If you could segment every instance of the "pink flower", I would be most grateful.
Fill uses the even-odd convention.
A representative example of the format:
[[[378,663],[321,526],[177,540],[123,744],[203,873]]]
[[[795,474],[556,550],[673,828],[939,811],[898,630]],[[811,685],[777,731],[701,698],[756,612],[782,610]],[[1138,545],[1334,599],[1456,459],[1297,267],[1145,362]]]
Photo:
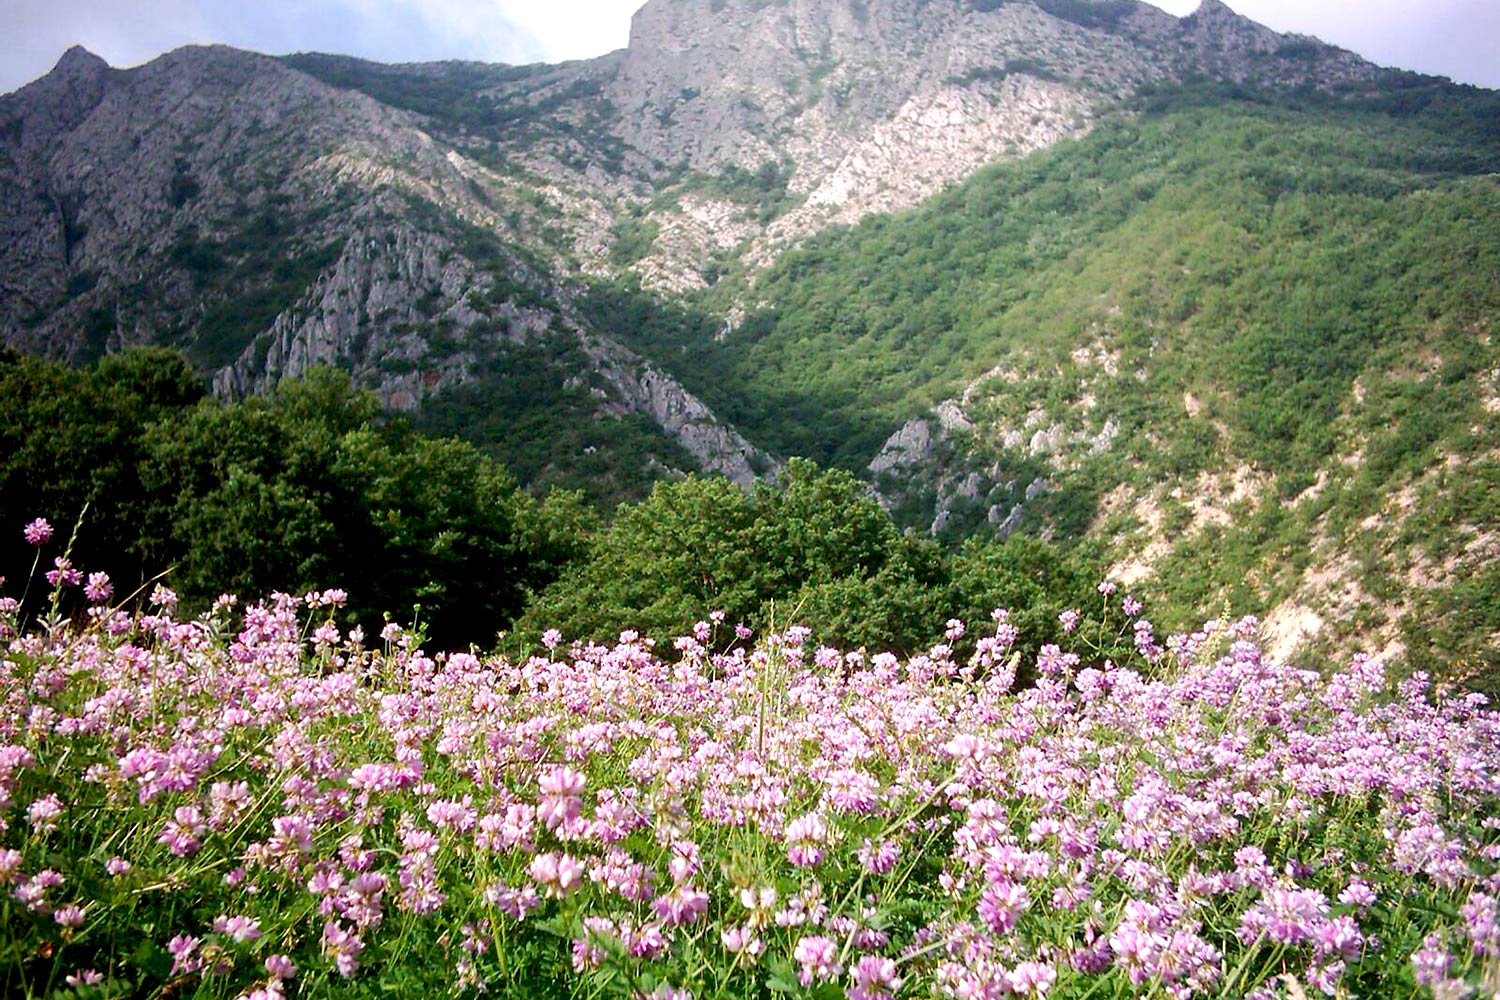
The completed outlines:
[[[337,973],[346,980],[353,976],[358,967],[358,957],[364,949],[364,944],[357,934],[349,930],[336,921],[327,921],[325,925],[323,937],[323,948],[333,959]]]
[[[429,804],[426,814],[429,820],[436,826],[457,832],[465,832],[473,828],[477,819],[477,813],[472,804],[472,796],[466,795],[460,800],[439,800]]]
[[[858,854],[858,858],[867,871],[873,874],[886,874],[892,870],[900,857],[900,845],[893,840],[885,840],[877,844],[866,838]]]
[[[898,975],[896,963],[891,958],[875,955],[864,955],[858,959],[850,973],[853,984],[847,992],[848,1000],[879,1000],[893,996],[901,988],[902,980]]]
[[[674,886],[670,891],[653,901],[653,908],[659,920],[666,926],[680,926],[694,922],[706,911],[709,900],[708,894],[689,885],[681,884]]]
[[[1341,891],[1338,897],[1339,902],[1364,908],[1374,905],[1377,899],[1375,892],[1368,884],[1358,877],[1350,879],[1345,889]]]
[[[721,930],[721,942],[727,952],[737,955],[744,954],[754,957],[762,953],[764,949],[764,942],[757,934],[754,928],[748,925],[732,925]]]
[[[986,887],[981,896],[978,906],[979,917],[997,934],[1006,934],[1014,928],[1021,914],[1031,905],[1031,895],[1024,885],[1002,879]]]
[[[808,936],[800,939],[794,950],[794,957],[801,967],[799,971],[799,980],[803,986],[810,986],[813,982],[831,979],[838,975],[841,969],[837,961],[838,947],[834,941],[824,936]]]
[[[529,872],[534,881],[541,885],[549,896],[560,897],[568,895],[582,883],[585,873],[585,868],[577,858],[565,853],[546,852],[535,857],[529,867]]]
[[[64,875],[54,870],[45,869],[22,882],[14,891],[14,897],[32,911],[45,914],[51,912],[51,906],[47,896],[50,890],[61,886],[65,881]]]
[[[1056,972],[1052,965],[1046,963],[1031,961],[1022,961],[1006,977],[1011,991],[1018,995],[1043,997],[1047,994],[1056,980]]]
[[[568,766],[552,767],[542,774],[538,781],[539,788],[545,796],[577,796],[582,794],[587,784],[586,777]]]
[[[101,572],[94,572],[89,574],[84,592],[88,600],[97,604],[106,603],[113,595],[113,586],[107,573]]]
[[[824,854],[822,844],[827,840],[829,833],[827,826],[821,815],[813,812],[793,820],[788,824],[784,836],[787,846],[788,860],[793,864],[801,866],[814,866],[822,861]]]
[[[285,980],[295,978],[298,970],[292,959],[284,954],[277,953],[267,957],[264,962],[264,967],[270,977],[276,980]]]
[[[583,775],[566,766],[552,768],[542,774],[538,782],[542,795],[537,807],[537,815],[549,829],[556,830],[580,817],[583,809],[582,793],[586,787],[586,780]]]
[[[38,517],[24,527],[23,532],[26,542],[34,546],[40,546],[50,541],[53,535],[53,529],[47,520]]]
[[[62,802],[56,794],[50,794],[33,802],[27,811],[28,821],[37,832],[44,835],[56,829],[57,825],[57,820],[64,810]]]
[[[169,940],[166,946],[167,950],[173,957],[172,974],[191,973],[201,968],[201,959],[197,954],[200,943],[198,938],[185,935],[178,935]]]
[[[158,841],[168,848],[174,856],[185,857],[194,855],[201,847],[201,838],[208,828],[200,809],[196,806],[180,806],[174,812],[174,818],[166,823],[158,837]]]
[[[260,938],[262,934],[258,923],[255,919],[245,916],[233,916],[221,915],[214,920],[212,927],[215,933],[227,936],[236,943],[246,943]]]
[[[46,572],[45,576],[49,584],[54,587],[72,587],[80,585],[83,580],[82,572],[72,566],[71,562],[65,557],[59,556],[54,559],[54,569]]]

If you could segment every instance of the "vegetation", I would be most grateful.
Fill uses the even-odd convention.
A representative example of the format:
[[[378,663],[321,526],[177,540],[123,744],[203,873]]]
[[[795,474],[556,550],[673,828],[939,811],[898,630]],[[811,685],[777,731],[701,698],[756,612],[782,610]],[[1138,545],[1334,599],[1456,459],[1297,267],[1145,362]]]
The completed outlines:
[[[477,375],[429,400],[415,419],[416,426],[428,434],[468,439],[533,489],[557,488],[583,491],[601,510],[644,497],[662,476],[697,470],[695,458],[645,416],[602,412],[596,392],[603,392],[603,377],[592,368],[574,336],[553,332],[525,342],[478,346]]]
[[[779,403],[752,433],[779,451],[857,468],[899,422],[998,364],[1049,382],[1034,392],[1068,393],[1077,368],[1069,354],[1093,337],[1120,355],[1119,368],[1147,376],[1110,382],[1108,409],[1138,415],[1129,428],[1145,446],[1145,423],[1177,418],[1161,405],[1191,387],[1224,398],[1235,452],[1278,469],[1308,467],[1329,451],[1330,415],[1357,375],[1436,328],[1456,332],[1494,307],[1494,286],[1469,280],[1493,265],[1492,230],[1500,198],[1484,175],[1500,167],[1500,147],[1483,155],[1411,120],[1364,112],[1292,111],[1245,102],[1199,107],[1187,106],[1105,125],[1088,137],[1014,164],[994,167],[907,215],[874,217],[785,256],[756,284],[756,299],[767,304],[727,338],[724,379]],[[1187,434],[1169,426],[1156,443],[1172,446]]]
[[[1030,484],[1046,488],[1025,504],[1020,529],[1061,539],[1129,537],[1129,522],[1098,532],[1102,499],[1123,484],[1136,498],[1194,491],[1203,477],[1248,470],[1268,491],[1224,526],[1181,524],[1160,574],[1176,596],[1161,612],[1181,627],[1204,605],[1271,606],[1295,593],[1317,545],[1325,560],[1343,546],[1367,587],[1355,612],[1368,628],[1398,626],[1423,647],[1423,663],[1488,663],[1495,626],[1491,587],[1437,574],[1429,594],[1413,602],[1401,581],[1413,547],[1441,564],[1464,555],[1436,556],[1459,527],[1472,542],[1497,524],[1493,502],[1476,489],[1437,502],[1427,482],[1456,460],[1468,481],[1492,481],[1500,435],[1479,404],[1500,361],[1491,324],[1500,309],[1500,251],[1488,234],[1500,230],[1500,146],[1486,129],[1496,116],[1491,94],[1415,81],[1377,95],[1282,98],[1214,86],[1146,96],[1142,115],[1105,122],[1086,138],[982,173],[910,212],[828,232],[783,257],[750,288],[733,273],[694,303],[658,304],[625,285],[594,290],[612,332],[667,367],[754,440],[773,451],[861,472],[893,431],[940,400],[963,393],[973,431],[945,443],[940,466],[883,486],[904,528],[933,524],[939,474],[972,470],[1002,487],[1002,515]],[[949,537],[987,530],[988,505],[950,499]],[[1476,628],[1447,630],[1428,621],[1439,608],[1465,607]],[[731,330],[716,317],[735,300],[761,305]],[[1388,498],[1414,492],[1433,502],[1389,518]],[[1037,453],[1028,444],[1036,429],[1053,429],[1061,444]],[[1091,445],[1109,425],[1115,434],[1102,449]],[[1316,500],[1291,504],[1317,481]]]
[[[190,609],[202,609],[226,590],[303,593],[321,579],[337,583],[350,593],[349,612],[372,631],[389,616],[417,613],[429,635],[445,645],[489,644],[514,621],[517,641],[533,643],[546,627],[603,640],[632,625],[666,637],[688,628],[707,605],[757,629],[803,621],[825,641],[910,652],[939,640],[933,625],[956,615],[979,618],[1003,603],[1026,627],[1041,627],[1066,607],[1084,604],[1098,566],[1035,541],[975,542],[958,551],[902,534],[854,476],[795,459],[780,477],[748,494],[724,479],[692,477],[658,484],[646,500],[621,506],[606,528],[578,493],[551,493],[539,502],[521,491],[505,468],[462,440],[419,435],[332,369],[284,383],[269,396],[229,405],[203,400],[187,362],[166,351],[125,352],[85,371],[9,355],[0,369],[0,403],[10,428],[50,425],[51,434],[17,434],[0,467],[0,514],[41,513],[60,526],[77,523],[73,557],[107,573],[121,590],[134,591],[163,578]],[[510,427],[516,457],[583,444],[568,439],[564,420],[551,436],[527,424]],[[31,551],[14,540],[0,569],[11,579],[24,578]],[[648,468],[599,470],[648,482]],[[447,403],[455,420],[463,418],[461,391]],[[496,399],[494,386],[479,385],[475,399]],[[642,432],[640,458],[655,439]]]
[[[599,561],[544,559],[547,570],[496,598],[498,630],[522,614],[529,592],[546,593],[551,620],[599,637],[625,626],[682,629],[697,602],[713,601],[757,627],[801,607],[841,643],[913,650],[932,639],[923,629],[962,605],[953,594],[965,536],[989,537],[994,523],[1071,548],[1087,537],[1100,542],[1067,558],[1097,568],[1148,522],[1101,514],[1113,491],[1161,502],[1172,546],[1156,569],[1175,594],[1158,612],[1179,628],[1204,606],[1269,607],[1296,595],[1306,569],[1341,547],[1362,589],[1349,613],[1365,627],[1400,631],[1428,670],[1451,668],[1483,688],[1496,673],[1490,636],[1500,627],[1492,576],[1472,571],[1497,515],[1492,492],[1452,484],[1493,482],[1499,436],[1479,403],[1499,362],[1488,324],[1500,310],[1500,249],[1486,234],[1500,230],[1499,152],[1488,136],[1486,96],[1414,82],[1381,95],[1282,98],[1212,87],[1145,95],[1139,116],[1109,120],[1083,140],[985,171],[914,211],[827,233],[784,257],[750,289],[732,272],[697,300],[662,299],[631,279],[596,282],[569,306],[582,323],[639,351],[769,451],[860,473],[895,428],[961,390],[972,429],[944,440],[932,466],[881,481],[896,521],[837,574],[788,567],[777,577],[716,568],[696,591],[663,567],[617,578],[634,543],[672,550],[638,523],[707,483],[673,483],[647,501],[653,483],[694,471],[694,459],[643,419],[607,415],[598,406],[599,379],[571,336],[556,331],[519,341],[481,325],[446,346],[440,319],[424,332],[435,349],[471,352],[473,378],[431,399],[416,419],[425,433],[463,436],[531,489],[581,489],[602,511],[645,500],[575,546]],[[197,357],[225,360],[244,348],[245,319],[280,307],[338,247],[266,259],[291,236],[272,205],[238,237],[184,232],[171,256],[193,279],[242,291],[202,319]],[[477,229],[434,216],[419,223],[450,227],[457,251],[493,280],[468,305],[560,311],[547,265]],[[219,565],[271,566],[287,544],[195,562],[187,553],[235,520],[164,515],[148,550],[127,537],[114,543],[137,581],[175,561],[204,588]],[[747,540],[733,533],[762,515],[762,500],[722,493],[703,515],[731,519],[721,544],[741,567],[781,557],[766,530]],[[252,461],[258,480],[233,487],[292,525],[338,491],[311,480],[312,503]],[[784,168],[769,162],[761,170],[687,179],[774,213],[786,191]],[[1189,499],[1201,481],[1247,469],[1259,492],[1220,523],[1200,524]],[[217,586],[310,585],[332,566],[314,544],[306,556]],[[653,235],[638,221],[622,223],[617,253],[639,255]],[[426,580],[374,597],[383,612],[404,613]],[[1391,497],[1421,497],[1401,518],[1379,519]],[[721,318],[732,301],[760,303],[738,326]],[[1412,552],[1424,568],[1421,597],[1403,581]],[[900,537],[940,522],[938,546]],[[221,503],[218,480],[181,502]],[[547,586],[564,566],[580,597]],[[980,485],[959,497],[948,484],[976,474]],[[89,496],[63,477],[56,497]],[[1032,448],[1038,429],[1058,443]]]
[[[634,280],[600,281],[566,303],[541,260],[413,200],[411,219],[442,232],[486,279],[465,304],[490,316],[461,330],[427,299],[426,346],[473,369],[409,424],[328,369],[239,404],[209,400],[185,357],[158,349],[102,355],[119,317],[100,307],[85,322],[97,363],[77,369],[0,353],[0,991],[7,996],[227,997],[449,995],[892,1000],[898,996],[1489,996],[1500,982],[1500,719],[1479,692],[1500,693],[1500,425],[1500,282],[1500,103],[1412,79],[1381,93],[1267,95],[1242,86],[1153,93],[1079,142],[983,172],[914,211],[823,234],[755,280],[730,271],[699,299],[663,301]],[[200,366],[233,359],[341,250],[300,237],[275,201],[230,228],[184,228],[167,256],[215,304],[193,322]],[[693,459],[646,422],[601,411],[601,377],[566,328],[501,330],[504,308],[571,318],[638,351],[789,462],[751,490],[692,473]],[[550,97],[532,71],[456,65],[387,69],[318,55],[292,64],[420,113],[457,136],[539,126]],[[1404,665],[1357,656],[1301,670],[1264,652],[1258,622],[1204,611],[1292,602],[1311,572],[1341,574],[1347,627],[1405,640]],[[927,467],[885,474],[886,510],[859,476],[893,430],[961,393],[965,417],[940,434]],[[768,222],[791,204],[784,164],[685,178]],[[1152,612],[1103,577],[1134,531],[1159,533]],[[1108,29],[1127,4],[1044,0],[1053,14]],[[615,230],[616,267],[649,253],[653,228],[628,217]],[[181,163],[166,194],[181,209],[203,193]],[[587,119],[558,133],[592,142]],[[272,596],[244,608],[224,591]]]
[[[765,630],[806,623],[815,642],[911,653],[941,640],[941,622],[954,617],[980,621],[997,605],[1015,609],[1019,626],[1041,630],[1067,607],[1086,605],[1098,569],[1035,540],[1016,538],[1004,544],[976,541],[955,552],[931,540],[902,535],[857,479],[839,470],[822,471],[806,460],[793,460],[774,483],[764,483],[748,494],[726,480],[693,478],[658,484],[646,501],[621,508],[582,559],[539,595],[515,627],[519,637],[532,640],[548,627],[582,638],[612,640],[625,623],[655,637],[683,633],[709,608],[722,612],[726,621]]]
[[[580,169],[599,163],[612,173],[621,173],[624,159],[624,145],[605,125],[612,108],[596,82],[583,79],[561,88],[546,78],[548,66],[513,66],[455,61],[402,65],[387,65],[348,57],[315,53],[301,53],[283,57],[286,63],[333,86],[362,92],[385,104],[427,116],[429,126],[464,145],[480,160],[492,160],[498,143],[511,144],[543,138],[581,143],[580,149],[567,156]],[[576,116],[558,116],[558,109],[582,102],[583,112]]]
[[[1226,1000],[1281,992],[1441,997],[1492,993],[1500,971],[1499,715],[1415,680],[1394,686],[1378,662],[1362,657],[1325,677],[1265,658],[1249,621],[1214,621],[1160,645],[1139,604],[1103,589],[1097,629],[1069,626],[1025,657],[1003,609],[979,622],[948,621],[942,642],[910,658],[812,645],[804,628],[721,644],[710,616],[661,652],[631,631],[613,645],[565,643],[554,633],[528,658],[427,653],[420,633],[388,623],[375,638],[347,625],[338,589],[237,607],[229,597],[192,619],[162,587],[135,613],[113,605],[105,580],[88,576],[89,607],[75,628],[53,613],[23,635],[13,601],[0,602],[0,876],[7,890],[0,930],[0,989],[8,996],[305,996],[694,997],[886,1000],[900,996],[1136,997],[1147,993]],[[44,557],[63,546],[36,520],[23,533]],[[56,570],[53,609],[83,577]],[[786,494],[794,508],[810,497],[806,481]],[[1018,666],[1039,680],[1017,691]],[[1100,655],[1110,635],[1125,652]]]
[[[301,592],[321,578],[342,580],[355,594],[350,610],[375,629],[387,614],[419,615],[444,643],[488,642],[579,551],[589,517],[575,499],[562,494],[539,502],[522,493],[505,470],[466,443],[422,437],[397,420],[382,418],[371,395],[351,392],[346,375],[326,370],[284,385],[269,397],[232,405],[198,401],[197,382],[182,359],[159,350],[111,357],[87,372],[11,356],[0,363],[0,404],[11,439],[0,460],[0,511],[42,513],[60,525],[76,525],[75,557],[108,574],[125,594],[163,577],[191,607],[204,607],[228,587]],[[28,554],[7,543],[3,576],[24,579]]]
[[[764,225],[796,205],[798,197],[790,192],[789,185],[793,169],[791,163],[766,160],[753,171],[732,163],[713,175],[696,172],[688,173],[680,184],[671,189],[671,198],[684,191],[700,191],[744,205],[748,215]]]

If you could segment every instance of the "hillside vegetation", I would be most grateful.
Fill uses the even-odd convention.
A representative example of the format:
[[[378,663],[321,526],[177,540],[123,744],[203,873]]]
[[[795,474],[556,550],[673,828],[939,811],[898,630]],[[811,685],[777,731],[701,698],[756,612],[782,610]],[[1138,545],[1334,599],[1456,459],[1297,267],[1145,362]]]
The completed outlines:
[[[0,804],[0,876],[7,890],[0,930],[0,989],[10,997],[455,996],[895,1000],[896,996],[1120,998],[1154,994],[1222,1000],[1283,995],[1492,996],[1500,971],[1499,719],[1473,696],[1444,697],[1420,677],[1398,684],[1366,656],[1324,675],[1272,661],[1253,640],[1254,620],[1216,620],[1159,644],[1139,603],[1104,591],[1097,625],[1031,635],[1032,655],[1002,608],[981,622],[948,621],[942,642],[908,658],[817,645],[797,626],[748,642],[709,616],[661,651],[632,630],[612,644],[547,642],[531,657],[428,653],[419,631],[388,623],[377,636],[346,627],[338,588],[186,615],[165,586],[129,614],[91,577],[89,607],[76,629],[51,616],[24,635],[13,601],[0,602]],[[33,521],[24,534],[46,554],[61,543]],[[1101,657],[1108,634],[1135,646]],[[1017,690],[1018,665],[1037,679]]]
[[[891,434],[946,400],[963,419],[931,452],[874,478],[902,524],[958,537],[996,523],[1065,541],[1091,537],[1112,548],[1118,566],[1154,569],[1190,607],[1227,599],[1234,607],[1310,604],[1345,641],[1387,642],[1402,634],[1426,666],[1453,655],[1492,671],[1500,619],[1489,566],[1495,545],[1497,474],[1495,315],[1500,314],[1500,148],[1494,95],[1456,89],[1426,95],[1420,113],[1404,103],[1264,102],[1211,90],[1163,97],[1022,163],[992,167],[915,210],[824,234],[761,273],[730,278],[688,309],[632,309],[615,329],[646,354],[675,362],[684,382],[771,449],[865,472]],[[751,309],[725,337],[705,336],[714,314],[739,300]],[[1332,572],[1346,592],[1336,603],[1306,576]]]
[[[610,640],[629,627],[666,637],[688,629],[709,610],[750,629],[807,625],[818,640],[909,653],[937,642],[948,617],[980,618],[999,605],[1014,608],[1018,623],[1038,631],[1068,607],[1084,607],[1101,568],[1083,555],[1025,538],[950,546],[902,534],[854,476],[799,460],[749,495],[723,478],[691,477],[657,485],[640,503],[622,505],[607,526],[579,493],[551,491],[538,498],[521,490],[503,467],[463,440],[420,436],[405,420],[382,415],[372,394],[353,390],[345,373],[320,368],[264,397],[230,405],[201,397],[185,359],[158,349],[119,354],[86,371],[12,355],[0,359],[0,515],[20,524],[40,513],[68,542],[53,558],[104,573],[123,599],[134,599],[165,580],[188,611],[208,609],[226,591],[302,594],[330,579],[350,594],[345,614],[373,634],[391,617],[415,617],[428,636],[445,648],[490,647],[509,631],[508,648],[527,649],[554,627],[580,639]],[[0,578],[25,582],[35,571],[34,549],[18,535],[4,541]],[[18,611],[27,622],[44,609],[44,597],[34,590]],[[71,590],[60,608],[71,615],[83,595]]]

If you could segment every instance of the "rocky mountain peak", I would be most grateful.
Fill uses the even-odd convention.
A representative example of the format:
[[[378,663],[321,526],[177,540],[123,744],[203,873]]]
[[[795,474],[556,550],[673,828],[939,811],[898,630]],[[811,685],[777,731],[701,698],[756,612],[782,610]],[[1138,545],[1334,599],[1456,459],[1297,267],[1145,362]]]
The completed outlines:
[[[15,152],[23,157],[51,143],[55,137],[77,127],[100,101],[108,88],[111,67],[102,59],[78,44],[67,50],[48,74],[11,94],[0,95],[0,124],[13,130],[18,139]]]
[[[54,74],[71,76],[92,75],[100,74],[109,70],[109,64],[101,57],[81,45],[75,44],[65,51],[53,69]]]
[[[1276,51],[1285,41],[1286,37],[1238,13],[1220,0],[1202,0],[1198,8],[1182,20],[1184,31],[1198,43],[1212,49],[1233,50],[1248,53]]]

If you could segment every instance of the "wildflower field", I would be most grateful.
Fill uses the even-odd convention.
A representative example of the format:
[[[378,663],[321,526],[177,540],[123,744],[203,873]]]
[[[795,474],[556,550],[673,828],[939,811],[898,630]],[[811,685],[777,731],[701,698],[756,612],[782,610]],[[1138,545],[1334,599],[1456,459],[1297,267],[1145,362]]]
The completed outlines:
[[[1372,658],[1322,673],[1268,660],[1255,642],[1255,619],[1207,621],[1197,633],[1158,640],[1139,603],[1100,585],[1100,609],[1060,616],[1055,643],[1023,663],[1009,615],[948,624],[946,641],[912,658],[812,646],[799,626],[757,636],[713,614],[675,641],[624,633],[614,645],[567,643],[553,632],[531,657],[425,652],[420,633],[393,625],[370,637],[341,619],[342,591],[279,596],[244,607],[226,596],[202,615],[179,614],[169,589],[120,607],[107,578],[54,561],[51,605],[23,621],[20,600],[0,602],[0,996],[315,997],[329,996],[686,997],[1114,997],[1495,996],[1500,990],[1500,720],[1479,695],[1441,694],[1419,674],[1396,681]],[[40,546],[51,534],[35,521],[27,538]]]

